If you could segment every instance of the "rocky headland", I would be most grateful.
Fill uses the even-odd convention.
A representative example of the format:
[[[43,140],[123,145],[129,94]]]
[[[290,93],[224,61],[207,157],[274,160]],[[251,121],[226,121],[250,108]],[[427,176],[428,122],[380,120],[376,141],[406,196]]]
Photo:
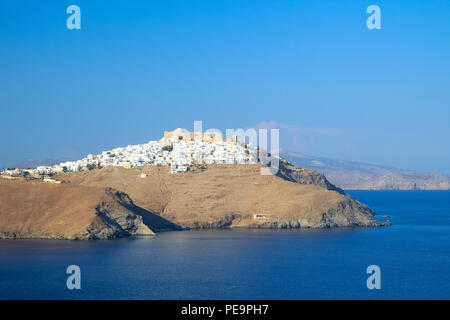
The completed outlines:
[[[312,170],[295,167],[282,159],[278,175],[260,175],[261,165],[215,165],[193,166],[188,173],[172,174],[167,166],[147,166],[128,169],[117,167],[110,167],[88,171],[64,173],[54,176],[56,180],[64,182],[59,184],[21,179],[13,180],[0,179],[0,238],[94,239],[109,239],[133,236],[144,236],[163,231],[196,228],[226,228],[230,227],[263,228],[321,228],[344,227],[377,227],[385,224],[374,221],[374,211],[331,184],[322,174]]]

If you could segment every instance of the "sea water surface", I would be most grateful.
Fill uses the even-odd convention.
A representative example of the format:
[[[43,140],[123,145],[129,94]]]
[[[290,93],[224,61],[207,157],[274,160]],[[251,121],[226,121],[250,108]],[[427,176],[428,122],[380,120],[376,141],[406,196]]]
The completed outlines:
[[[7,299],[450,299],[450,191],[349,191],[351,195],[370,206],[380,215],[390,215],[393,226],[377,228],[313,230],[236,230],[167,232],[148,238],[101,241],[0,240],[0,299]],[[369,265],[378,265],[381,269],[381,290],[369,290],[366,285],[367,275],[366,270]],[[66,268],[70,265],[78,265],[81,269],[81,290],[68,290]]]

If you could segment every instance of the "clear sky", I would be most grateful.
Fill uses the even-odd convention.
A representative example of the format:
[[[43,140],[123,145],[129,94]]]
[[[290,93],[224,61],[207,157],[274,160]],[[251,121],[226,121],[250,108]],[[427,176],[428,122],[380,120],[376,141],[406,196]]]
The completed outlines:
[[[274,1],[255,0],[217,1],[213,0],[165,1],[17,1],[5,0],[0,2],[0,167],[26,160],[65,157],[77,158],[114,147],[160,139],[163,131],[181,127],[192,130],[194,120],[202,120],[205,128],[243,128],[264,124],[281,128],[281,147],[315,155],[380,164],[421,171],[438,171],[450,174],[450,4],[448,0],[408,1]],[[81,7],[81,30],[68,30],[66,9],[72,3]],[[381,30],[368,30],[366,7],[376,3],[381,9]]]

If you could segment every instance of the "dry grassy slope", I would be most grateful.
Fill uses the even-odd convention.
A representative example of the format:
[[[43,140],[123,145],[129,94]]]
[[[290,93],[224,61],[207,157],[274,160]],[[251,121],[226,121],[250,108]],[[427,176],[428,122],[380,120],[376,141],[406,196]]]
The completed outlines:
[[[137,205],[149,211],[154,212],[169,220],[185,227],[209,227],[240,226],[282,228],[289,227],[377,226],[372,217],[373,212],[367,207],[347,195],[315,185],[301,184],[276,176],[260,176],[260,165],[209,165],[206,170],[197,170],[182,174],[170,174],[168,167],[157,167],[151,166],[129,169],[111,167],[85,172],[63,174],[57,178],[63,180],[69,185],[78,185],[101,188],[110,187],[124,192],[130,196]],[[141,173],[149,174],[147,178],[140,178]],[[255,214],[265,215],[261,218],[254,218]],[[289,170],[295,171],[294,167]]]
[[[90,187],[73,184],[59,185],[41,182],[29,182],[18,180],[8,181],[0,178],[0,238],[48,238],[83,239],[112,238],[137,234],[148,235],[153,234],[152,230],[141,221],[145,218],[146,211],[135,206],[127,196],[115,190],[108,188]]]

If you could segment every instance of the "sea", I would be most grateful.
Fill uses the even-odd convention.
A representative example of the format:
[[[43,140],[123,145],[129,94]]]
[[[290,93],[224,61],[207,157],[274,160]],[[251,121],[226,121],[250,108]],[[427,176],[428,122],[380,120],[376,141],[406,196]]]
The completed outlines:
[[[450,191],[347,191],[354,197],[374,209],[379,216],[388,215],[392,226],[376,228],[349,228],[318,230],[250,230],[246,229],[167,232],[144,238],[93,241],[25,240],[0,240],[0,299],[450,299]],[[66,282],[73,274],[67,272],[68,266],[79,266],[80,289],[69,289]],[[379,289],[366,285],[373,269],[368,273],[368,266],[378,266],[377,278]]]

